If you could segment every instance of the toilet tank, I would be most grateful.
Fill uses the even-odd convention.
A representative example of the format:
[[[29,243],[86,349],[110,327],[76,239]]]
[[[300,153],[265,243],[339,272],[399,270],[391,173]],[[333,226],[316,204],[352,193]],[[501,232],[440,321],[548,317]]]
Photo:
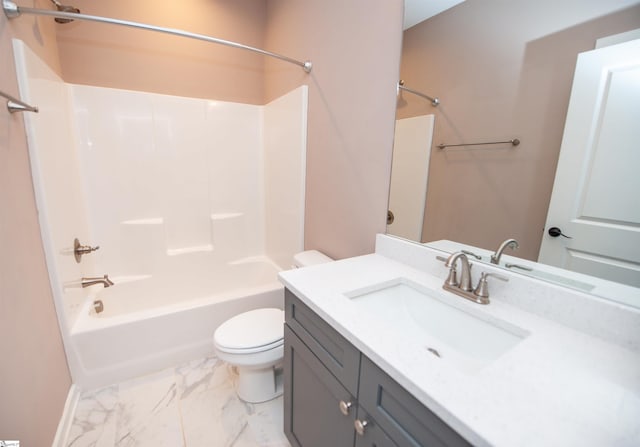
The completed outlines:
[[[293,258],[293,267],[296,268],[304,267],[326,263],[334,261],[333,259],[320,252],[316,250],[308,250],[295,254]]]

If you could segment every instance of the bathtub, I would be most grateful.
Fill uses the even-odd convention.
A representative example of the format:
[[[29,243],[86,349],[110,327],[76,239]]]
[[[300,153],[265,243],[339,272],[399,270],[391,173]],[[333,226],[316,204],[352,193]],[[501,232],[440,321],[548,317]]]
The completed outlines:
[[[262,307],[283,308],[284,288],[277,280],[278,267],[267,258],[251,258],[213,268],[209,262],[198,262],[197,257],[189,262],[183,262],[181,267],[175,266],[171,275],[151,275],[113,276],[115,285],[106,289],[95,286],[96,292],[90,295],[71,331],[72,344],[80,363],[81,373],[76,380],[84,389],[100,387],[146,374],[184,362],[213,354],[212,335],[216,328],[227,319],[239,313]],[[102,300],[104,312],[96,313],[93,307],[94,300]]]

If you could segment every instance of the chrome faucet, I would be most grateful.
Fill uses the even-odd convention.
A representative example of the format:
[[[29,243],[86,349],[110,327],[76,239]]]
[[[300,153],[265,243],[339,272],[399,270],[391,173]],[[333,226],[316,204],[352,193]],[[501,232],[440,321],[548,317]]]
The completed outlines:
[[[107,273],[102,277],[96,277],[90,278],[84,277],[81,279],[81,283],[82,289],[93,285],[99,284],[103,284],[104,288],[110,287],[115,284],[109,279]]]
[[[494,254],[491,257],[490,262],[493,264],[499,265],[500,259],[505,249],[508,247],[515,250],[515,249],[519,248],[519,243],[514,239],[508,239],[501,243],[501,244]]]

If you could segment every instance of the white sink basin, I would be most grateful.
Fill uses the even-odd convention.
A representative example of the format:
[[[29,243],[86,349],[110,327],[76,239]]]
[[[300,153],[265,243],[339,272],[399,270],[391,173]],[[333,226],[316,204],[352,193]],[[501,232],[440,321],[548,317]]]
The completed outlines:
[[[471,313],[452,304],[459,298],[453,295],[444,300],[440,290],[435,291],[403,278],[346,293],[353,303],[362,308],[360,315],[369,322],[380,327],[397,328],[399,339],[408,337],[424,346],[426,355],[434,355],[466,372],[474,372],[489,364],[523,340],[530,333],[504,321],[494,318],[480,311]]]

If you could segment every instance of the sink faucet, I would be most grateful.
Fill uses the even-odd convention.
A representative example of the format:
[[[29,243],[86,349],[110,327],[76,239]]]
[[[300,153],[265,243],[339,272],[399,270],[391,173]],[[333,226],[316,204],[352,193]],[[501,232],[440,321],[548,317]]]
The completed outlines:
[[[96,284],[103,284],[104,288],[109,287],[115,284],[109,279],[107,273],[102,277],[96,277],[90,278],[84,277],[81,279],[81,283],[82,289]]]
[[[490,263],[498,265],[501,257],[505,249],[508,247],[515,250],[520,247],[516,239],[508,239],[501,243],[501,244],[494,254],[491,256]]]
[[[444,289],[479,304],[489,304],[489,293],[487,281],[488,277],[494,277],[503,281],[508,281],[508,278],[496,273],[491,273],[483,272],[476,288],[472,288],[471,265],[466,254],[462,252],[455,252],[446,259],[445,266],[450,269],[448,277],[443,285]],[[457,261],[460,260],[461,266],[460,279],[457,278]],[[445,259],[437,257],[440,261]]]
[[[473,290],[471,283],[471,271],[470,273],[471,266],[465,253],[461,252],[457,252],[450,255],[445,264],[446,267],[450,268],[450,274],[447,283],[464,291],[469,291]],[[461,262],[461,269],[459,282],[456,277],[456,264],[459,258]]]

